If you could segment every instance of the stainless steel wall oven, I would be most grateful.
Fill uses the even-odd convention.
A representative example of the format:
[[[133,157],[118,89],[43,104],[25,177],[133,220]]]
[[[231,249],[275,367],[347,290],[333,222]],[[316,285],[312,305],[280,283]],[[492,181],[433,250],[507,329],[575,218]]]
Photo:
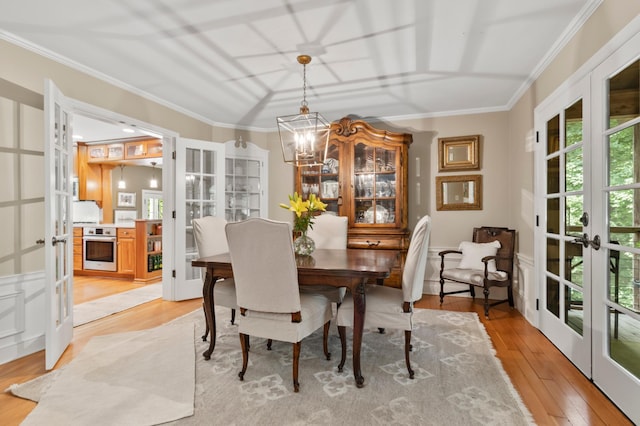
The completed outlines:
[[[83,227],[83,268],[87,270],[112,271],[117,271],[117,241],[115,228],[89,227]]]

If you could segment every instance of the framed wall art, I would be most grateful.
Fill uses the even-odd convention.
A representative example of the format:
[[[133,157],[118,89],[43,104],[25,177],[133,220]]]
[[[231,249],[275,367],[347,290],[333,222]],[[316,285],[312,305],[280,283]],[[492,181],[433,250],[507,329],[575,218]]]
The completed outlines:
[[[465,136],[445,138],[438,138],[439,171],[449,171],[472,170],[476,170],[480,168],[479,145],[480,135]]]
[[[117,205],[119,207],[136,207],[136,193],[122,192],[118,192]]]

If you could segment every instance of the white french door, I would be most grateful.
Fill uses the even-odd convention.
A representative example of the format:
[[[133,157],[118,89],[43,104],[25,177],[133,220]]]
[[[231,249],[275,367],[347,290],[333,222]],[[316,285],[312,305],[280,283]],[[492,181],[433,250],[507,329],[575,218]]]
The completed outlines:
[[[173,300],[182,300],[202,297],[203,280],[200,268],[191,267],[191,262],[198,257],[192,225],[192,219],[208,216],[224,217],[225,161],[225,144],[182,138],[178,141],[176,149],[176,171],[175,184],[176,206],[176,276]]]
[[[539,140],[536,153],[536,170],[541,172],[536,181],[536,215],[538,222],[536,233],[536,278],[539,296],[539,327],[542,332],[635,423],[640,422],[640,285],[640,34],[637,34],[578,83],[556,95],[535,110],[535,125]]]
[[[602,101],[594,104],[593,155],[601,168],[593,176],[594,214],[594,231],[602,236],[603,243],[599,254],[593,261],[593,381],[636,423],[640,423],[640,140],[640,34],[637,34],[594,70],[592,77],[592,97]]]
[[[589,132],[589,79],[585,78],[542,108],[536,110],[536,128],[538,136],[537,170],[543,170],[537,191],[541,199],[537,216],[539,222],[536,239],[539,290],[540,330],[587,376],[591,376],[591,282],[592,246],[597,243],[592,241],[591,198],[589,178],[591,174]]]
[[[45,302],[46,308],[45,349],[45,364],[47,370],[52,369],[73,338],[73,227],[71,214],[72,190],[71,172],[73,163],[73,148],[71,126],[71,109],[66,98],[51,81],[47,80],[45,86],[45,215]]]

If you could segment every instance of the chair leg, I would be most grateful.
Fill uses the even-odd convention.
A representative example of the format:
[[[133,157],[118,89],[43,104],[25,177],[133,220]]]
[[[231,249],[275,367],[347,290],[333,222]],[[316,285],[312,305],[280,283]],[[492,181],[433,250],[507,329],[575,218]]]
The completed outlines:
[[[483,290],[484,296],[484,308],[485,318],[488,319],[489,319],[489,289],[485,287]]]
[[[343,367],[346,361],[346,327],[344,326],[338,326],[338,330],[340,338],[341,344],[341,360],[338,366],[338,371],[341,372],[343,371]]]
[[[444,304],[443,303],[444,295],[444,281],[441,277],[440,282],[440,291],[439,295],[440,299],[440,305]]]
[[[330,321],[329,321],[324,325],[323,336],[323,348],[326,359],[329,360],[331,359],[331,354],[328,349],[328,337],[330,326]]]
[[[231,324],[234,325],[235,323],[235,319],[236,311],[235,309],[231,309]]]
[[[249,353],[248,349],[249,335],[240,333],[239,335],[242,351],[243,362],[241,371],[238,375],[241,381],[243,381],[245,372],[246,372],[248,364],[248,359]]]
[[[407,368],[409,373],[409,377],[410,379],[414,379],[414,372],[411,367],[410,361],[411,341],[411,331],[409,330],[405,330],[405,357]]]
[[[294,392],[299,392],[298,370],[299,368],[299,359],[301,348],[301,342],[293,343],[293,378]]]
[[[475,287],[473,285],[469,285],[470,290],[469,290],[470,292],[470,294],[474,300],[475,298]]]
[[[207,337],[209,333],[209,327],[207,322],[205,321],[206,328],[205,331],[204,335],[202,337],[202,341],[206,342],[207,341]],[[203,304],[203,312],[204,310],[204,302]],[[205,316],[206,318],[206,314],[205,312]]]
[[[514,302],[513,291],[512,286],[508,286],[507,288],[508,296],[508,302],[510,307],[513,308],[515,307]]]
[[[267,350],[272,350],[272,345],[273,341],[272,339],[268,339],[267,342]]]

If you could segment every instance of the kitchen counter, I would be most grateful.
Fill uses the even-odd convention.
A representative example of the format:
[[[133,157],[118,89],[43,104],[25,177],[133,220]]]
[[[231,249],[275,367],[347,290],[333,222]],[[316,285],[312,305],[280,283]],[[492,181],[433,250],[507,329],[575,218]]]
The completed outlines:
[[[116,223],[118,224],[110,223],[93,224],[85,223],[78,223],[73,225],[74,227],[78,227],[82,228],[86,227],[105,228],[127,228],[134,229],[135,227],[135,222],[123,222],[121,223]]]

